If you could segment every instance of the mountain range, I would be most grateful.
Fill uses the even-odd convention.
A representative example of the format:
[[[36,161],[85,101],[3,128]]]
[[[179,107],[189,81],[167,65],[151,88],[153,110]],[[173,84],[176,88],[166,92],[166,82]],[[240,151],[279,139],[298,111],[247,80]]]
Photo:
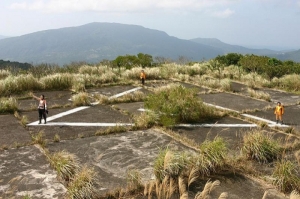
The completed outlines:
[[[61,65],[75,61],[98,62],[104,59],[113,60],[118,56],[127,54],[134,55],[141,53],[151,54],[154,57],[163,57],[177,60],[181,55],[192,61],[198,61],[211,59],[219,55],[223,55],[231,52],[245,54],[270,55],[284,60],[287,57],[295,61],[300,62],[300,51],[295,51],[286,53],[265,49],[251,49],[236,45],[232,45],[224,43],[217,39],[211,38],[199,38],[188,40],[180,39],[169,35],[162,31],[150,29],[135,25],[129,25],[114,23],[91,23],[82,26],[48,30],[36,32],[16,37],[5,38],[0,40],[0,59],[13,61],[26,62],[34,64],[41,63],[55,63]]]

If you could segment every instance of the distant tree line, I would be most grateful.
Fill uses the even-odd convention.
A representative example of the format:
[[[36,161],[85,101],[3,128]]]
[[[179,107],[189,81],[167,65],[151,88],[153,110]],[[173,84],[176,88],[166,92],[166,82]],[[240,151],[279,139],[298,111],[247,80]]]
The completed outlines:
[[[300,64],[290,60],[286,61],[282,61],[275,58],[271,58],[267,56],[260,56],[251,54],[243,55],[236,53],[230,53],[226,55],[222,55],[217,56],[214,60],[215,64],[220,65],[219,67],[229,66],[232,65],[236,65],[242,68],[247,72],[253,72],[262,75],[264,75],[271,80],[271,79],[275,77],[279,78],[287,74],[300,74]]]
[[[26,70],[28,70],[31,66],[32,68],[32,65],[28,63],[13,62],[9,61],[0,60],[0,69],[7,69],[12,71],[21,69]]]

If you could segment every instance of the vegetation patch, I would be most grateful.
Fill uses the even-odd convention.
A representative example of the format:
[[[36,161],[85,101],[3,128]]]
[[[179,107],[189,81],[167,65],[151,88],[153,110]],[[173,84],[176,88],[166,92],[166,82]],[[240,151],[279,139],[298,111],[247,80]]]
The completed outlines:
[[[197,91],[191,89],[185,88],[180,85],[179,86],[175,86],[167,88],[163,90],[155,92],[154,94],[150,94],[145,100],[145,107],[150,110],[158,114],[159,118],[159,123],[165,126],[171,126],[178,123],[183,122],[193,123],[213,119],[220,117],[220,115],[217,115],[213,108],[205,105],[203,103],[197,96]]]
[[[279,157],[281,150],[280,146],[278,141],[274,140],[268,133],[267,135],[265,131],[253,130],[252,132],[248,132],[243,138],[243,145],[242,150],[243,154],[245,154],[248,159],[252,159],[262,163],[266,163],[275,160]]]
[[[18,104],[16,98],[12,97],[8,97],[10,98],[1,98],[0,101],[0,113],[13,113],[18,110]]]

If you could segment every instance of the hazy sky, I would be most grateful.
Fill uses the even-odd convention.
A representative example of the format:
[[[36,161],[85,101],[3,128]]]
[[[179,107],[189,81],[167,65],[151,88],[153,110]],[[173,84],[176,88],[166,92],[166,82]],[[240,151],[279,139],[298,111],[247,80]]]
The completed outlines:
[[[199,37],[204,38],[217,38],[226,43],[250,46],[269,46],[287,48],[300,49],[300,0],[0,0],[0,35],[9,36],[17,36],[42,30],[53,29],[81,25],[93,22],[111,22],[140,25],[144,27],[163,31],[170,35],[183,39],[190,39]]]

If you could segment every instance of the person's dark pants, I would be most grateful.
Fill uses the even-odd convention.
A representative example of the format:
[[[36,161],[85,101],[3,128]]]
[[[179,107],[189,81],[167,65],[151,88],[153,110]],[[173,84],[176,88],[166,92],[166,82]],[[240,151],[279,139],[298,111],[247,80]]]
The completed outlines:
[[[145,78],[141,78],[141,81],[144,86],[145,83]]]
[[[44,120],[46,124],[46,114],[45,109],[38,109],[39,115],[39,120],[40,124],[43,117]]]

